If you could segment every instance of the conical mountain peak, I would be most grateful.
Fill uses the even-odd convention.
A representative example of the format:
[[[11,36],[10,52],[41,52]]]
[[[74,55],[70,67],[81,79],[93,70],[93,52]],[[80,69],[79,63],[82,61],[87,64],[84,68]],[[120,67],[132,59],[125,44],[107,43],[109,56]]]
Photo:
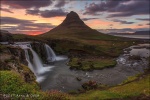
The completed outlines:
[[[56,31],[56,34],[59,30],[59,33],[63,32],[67,30],[71,32],[73,30],[71,29],[82,30],[91,30],[91,28],[89,27],[82,21],[77,13],[73,11],[69,12],[71,13],[68,13],[64,21],[59,25],[58,26],[51,30],[49,31],[55,33]],[[47,33],[49,33],[48,31]]]
[[[68,26],[72,25],[70,26],[74,25],[78,25],[82,26],[80,25],[85,26],[84,22],[82,21],[77,13],[73,11],[71,11],[71,12],[67,14],[66,19],[62,22],[61,26]]]
[[[67,14],[67,19],[70,18],[75,18],[78,19],[76,18],[80,19],[77,13],[73,11],[71,11],[71,12]]]

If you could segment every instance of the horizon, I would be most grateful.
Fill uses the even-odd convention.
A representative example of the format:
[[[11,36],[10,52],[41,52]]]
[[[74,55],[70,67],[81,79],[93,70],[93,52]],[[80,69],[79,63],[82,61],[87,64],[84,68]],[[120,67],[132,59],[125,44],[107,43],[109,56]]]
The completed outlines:
[[[149,22],[150,18],[149,17],[150,1],[148,0],[121,0],[123,1],[115,0],[117,1],[111,0],[104,0],[92,1],[88,0],[80,1],[76,0],[72,1],[64,0],[54,0],[56,1],[48,0],[41,0],[43,1],[37,0],[28,1],[20,0],[19,1],[13,0],[1,0],[1,19],[0,17],[1,23],[1,30],[6,30],[13,34],[16,33],[24,34],[29,35],[37,35],[42,34],[49,31],[55,27],[62,23],[66,16],[70,11],[75,11],[84,22],[84,23],[93,29],[95,29],[103,33],[133,33],[137,31],[144,31],[149,30],[150,23]]]

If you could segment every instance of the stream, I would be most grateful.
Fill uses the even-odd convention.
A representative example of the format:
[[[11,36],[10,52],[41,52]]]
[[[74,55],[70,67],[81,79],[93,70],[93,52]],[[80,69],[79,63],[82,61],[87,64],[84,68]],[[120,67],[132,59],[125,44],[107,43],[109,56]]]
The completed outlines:
[[[66,92],[74,90],[80,89],[82,84],[89,81],[90,80],[97,81],[95,82],[107,85],[112,86],[122,83],[125,80],[130,76],[137,75],[135,74],[143,73],[145,69],[147,69],[149,65],[147,58],[150,56],[150,50],[149,52],[150,46],[149,44],[140,44],[138,45],[129,47],[129,48],[124,49],[124,54],[120,55],[116,60],[117,61],[117,65],[116,66],[112,68],[108,68],[101,70],[96,70],[88,72],[89,71],[71,70],[70,71],[69,66],[67,66],[68,59],[56,62],[54,66],[55,66],[45,79],[45,80],[40,83],[41,86],[43,90],[48,90],[55,89]],[[129,59],[130,56],[140,56],[141,59],[139,60]],[[77,77],[82,79],[83,80],[79,81],[76,79]]]

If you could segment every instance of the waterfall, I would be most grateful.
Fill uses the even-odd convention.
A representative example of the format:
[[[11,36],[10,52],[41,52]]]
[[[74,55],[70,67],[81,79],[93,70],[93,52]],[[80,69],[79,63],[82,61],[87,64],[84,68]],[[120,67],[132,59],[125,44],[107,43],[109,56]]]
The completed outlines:
[[[39,75],[45,73],[46,71],[50,71],[50,68],[48,67],[44,67],[41,60],[40,59],[36,52],[31,48],[30,49],[33,55],[33,64],[36,69],[37,75]]]
[[[29,43],[27,44],[23,44],[19,43],[21,44],[16,44],[12,46],[18,46],[23,49],[24,49],[25,53],[26,61],[27,59],[29,69],[33,72],[36,77],[36,81],[39,82],[43,81],[45,79],[45,75],[43,75],[47,72],[51,71],[51,68],[54,66],[50,66],[50,65],[46,67],[44,67],[42,62],[40,58],[36,52],[34,51]],[[30,50],[33,56],[33,60],[31,61],[30,62],[29,50]]]
[[[51,47],[46,44],[45,45],[46,52],[47,54],[47,58],[48,62],[54,62],[56,60],[56,56],[54,52],[51,48]]]
[[[31,45],[29,44],[31,43],[23,42],[17,42],[19,43],[15,43],[15,44],[11,46],[19,47],[18,46],[24,50],[25,52],[25,56],[28,63],[28,66],[32,72],[33,72],[36,77],[36,81],[38,82],[42,82],[45,78],[47,76],[43,75],[47,72],[50,72],[53,67],[54,66],[48,65],[45,67],[42,62],[40,58],[37,53],[33,50]],[[47,56],[47,60],[50,62],[59,61],[66,59],[66,57],[61,56],[57,56],[57,58],[54,52],[51,48],[51,47],[46,44],[45,43],[45,48]],[[31,60],[29,53],[30,50],[33,56],[32,61]]]
[[[47,52],[47,58],[48,62],[61,61],[68,59],[66,58],[68,57],[60,56],[56,56],[56,54],[55,53],[49,45],[45,44],[46,54]]]
[[[25,53],[25,56],[28,63],[28,66],[33,73],[35,74],[35,72],[33,68],[34,68],[30,60],[29,54],[27,49],[24,49]]]

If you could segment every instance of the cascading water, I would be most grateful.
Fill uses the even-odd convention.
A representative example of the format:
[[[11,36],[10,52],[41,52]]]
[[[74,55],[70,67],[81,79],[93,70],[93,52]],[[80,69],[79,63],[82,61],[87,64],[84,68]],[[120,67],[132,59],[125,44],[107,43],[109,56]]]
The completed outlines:
[[[33,64],[36,69],[36,72],[38,76],[46,72],[46,71],[50,71],[50,67],[44,67],[41,60],[40,59],[36,52],[31,48],[30,49],[33,55]]]
[[[46,44],[45,45],[46,52],[47,54],[47,58],[48,62],[54,62],[56,60],[56,56],[54,52],[51,48],[51,47]]]
[[[68,58],[64,56],[56,56],[56,55],[52,49],[49,45],[45,44],[45,47],[47,55],[47,61],[50,62],[58,61],[62,61]]]
[[[25,52],[25,56],[28,63],[28,66],[32,72],[33,72],[36,77],[36,81],[39,82],[43,81],[45,78],[45,76],[43,74],[52,70],[50,69],[54,66],[50,66],[44,67],[42,62],[40,58],[37,53],[33,50],[30,44],[31,43],[18,43],[20,44],[16,44],[12,46],[18,46],[22,48],[22,50],[23,48]],[[30,50],[33,56],[33,60],[31,62],[29,54],[29,50]],[[52,50],[47,52],[52,52],[52,53],[54,58],[55,56],[55,54],[53,54],[54,53]]]
[[[35,74],[35,70],[32,68],[34,68],[30,60],[29,54],[27,49],[24,49],[25,53],[25,56],[28,63],[28,66],[33,73]]]
[[[45,68],[45,64],[43,67],[43,64],[40,58],[36,52],[32,49],[32,47],[29,42],[17,42],[12,46],[16,46],[14,47],[18,46],[23,49],[24,49],[25,53],[25,56],[28,63],[28,66],[32,72],[33,72],[36,77],[36,81],[40,83],[41,82],[47,77],[43,74],[46,74],[46,72],[50,72],[51,70],[54,66],[48,65],[47,64]],[[56,56],[54,52],[49,45],[45,44],[45,48],[47,56],[47,61],[49,62],[60,61],[68,58],[65,57],[63,56]],[[29,51],[31,52],[33,56],[32,60],[31,60],[30,56],[31,57],[29,54]]]

